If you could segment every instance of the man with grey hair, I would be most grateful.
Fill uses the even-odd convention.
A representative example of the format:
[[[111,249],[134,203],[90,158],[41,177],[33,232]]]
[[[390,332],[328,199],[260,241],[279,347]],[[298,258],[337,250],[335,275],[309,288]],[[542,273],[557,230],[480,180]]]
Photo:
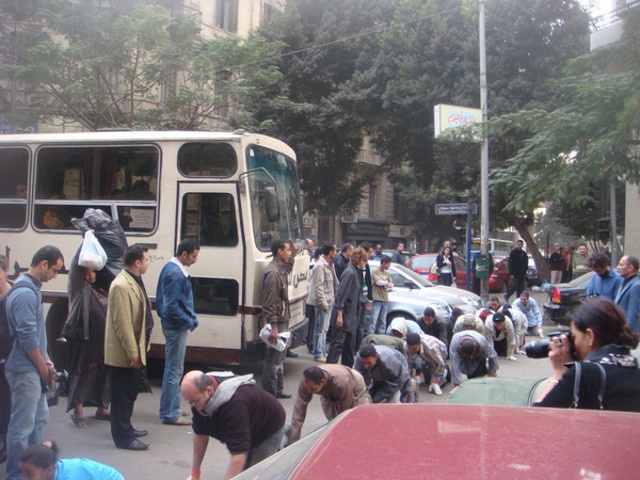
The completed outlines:
[[[640,332],[640,279],[638,276],[640,262],[638,258],[633,256],[623,256],[618,263],[617,270],[623,280],[616,294],[615,301],[625,312],[627,317],[627,322],[634,332]]]

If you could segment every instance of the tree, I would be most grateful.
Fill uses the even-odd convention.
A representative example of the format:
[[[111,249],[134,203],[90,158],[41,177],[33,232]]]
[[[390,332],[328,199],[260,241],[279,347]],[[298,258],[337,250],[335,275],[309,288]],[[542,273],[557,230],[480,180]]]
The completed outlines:
[[[237,99],[238,93],[279,80],[278,72],[257,68],[251,61],[274,54],[278,45],[268,45],[263,42],[244,43],[223,38],[203,41],[193,19],[169,10],[170,1],[114,0],[109,2],[41,0],[29,14],[45,34],[35,42],[17,41],[14,58],[1,69],[3,76],[20,82],[28,89],[31,110],[43,121],[77,123],[90,130],[102,128],[165,128],[196,129],[221,123],[221,116]]]

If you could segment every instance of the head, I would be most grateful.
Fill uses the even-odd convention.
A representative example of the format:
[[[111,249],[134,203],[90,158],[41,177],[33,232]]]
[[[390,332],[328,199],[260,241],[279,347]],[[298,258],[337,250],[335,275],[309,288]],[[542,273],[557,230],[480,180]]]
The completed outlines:
[[[89,283],[90,284],[94,284],[96,280],[96,275],[95,270],[88,268],[80,266],[78,266],[78,270],[80,273],[85,282]]]
[[[603,253],[598,253],[593,256],[590,261],[590,265],[592,270],[600,277],[606,277],[611,270],[610,261],[609,257]]]
[[[426,325],[430,326],[435,320],[436,319],[436,315],[434,309],[430,307],[426,307],[423,313],[423,321]]]
[[[179,244],[176,251],[176,257],[181,264],[187,267],[192,265],[196,263],[200,248],[198,241],[194,238],[184,238]]]
[[[522,239],[518,239],[516,243],[516,248],[520,250],[522,249],[524,245],[524,241]]]
[[[578,245],[578,254],[584,257],[585,256],[588,254],[588,250],[586,244],[583,243]]]
[[[213,394],[217,386],[214,382],[214,379],[201,371],[194,370],[187,373],[184,377],[180,386],[182,397],[188,402],[191,407],[195,408],[199,411],[203,411],[207,403]]]
[[[313,240],[311,239],[307,239],[305,240],[306,244],[306,249],[308,250],[309,254],[313,254],[315,248],[315,244]]]
[[[378,256],[382,255],[383,248],[381,244],[377,244],[375,248],[375,252]]]
[[[500,312],[496,312],[495,314],[494,312],[492,319],[494,327],[497,331],[499,331],[503,329],[505,325],[506,319],[505,321],[505,316],[504,314]]]
[[[499,298],[495,296],[494,296],[490,298],[490,308],[495,312],[497,312],[500,308],[501,305],[500,302]]]
[[[322,254],[322,248],[318,247],[317,249],[316,247],[313,253],[313,258],[316,262],[319,259]]]
[[[570,315],[571,321],[571,334],[577,360],[583,360],[591,351],[610,344],[622,345],[634,349],[638,344],[638,337],[632,331],[627,323],[624,311],[611,300],[605,297],[597,297],[588,300],[573,310]]]
[[[141,276],[146,272],[150,264],[150,261],[148,253],[148,247],[139,243],[130,246],[127,249],[124,256],[124,261],[126,269],[132,273]]]
[[[289,243],[281,239],[277,239],[272,242],[271,247],[271,252],[275,260],[281,263],[287,263],[291,255],[291,251]]]
[[[373,253],[373,246],[371,243],[367,242],[363,242],[357,247],[361,248],[360,247],[364,249],[367,253],[368,257],[369,260],[372,257]]]
[[[350,259],[353,264],[359,269],[364,269],[366,264],[369,259],[369,255],[367,251],[361,247],[357,247],[353,252]]]
[[[488,317],[492,315],[492,311],[490,309],[486,308],[483,308],[479,311],[478,315],[479,319],[484,323]]]
[[[44,283],[56,277],[58,273],[64,267],[64,259],[60,250],[54,246],[49,245],[39,249],[34,255],[28,272],[35,278]]]
[[[352,254],[354,250],[354,246],[350,243],[346,243],[342,245],[341,249],[341,253],[345,258],[350,259]]]
[[[316,366],[312,366],[307,368],[303,371],[303,377],[302,382],[305,389],[309,392],[313,394],[319,394],[323,389],[326,384],[326,379],[324,373],[320,367]]]
[[[631,278],[636,275],[637,275],[640,267],[640,263],[638,257],[629,256],[625,256],[620,259],[617,269],[618,272],[624,279]]]
[[[390,267],[391,263],[391,259],[390,257],[386,255],[382,255],[380,262],[380,268],[383,270],[388,270]]]
[[[450,247],[445,246],[443,250],[443,256],[447,257],[450,256],[452,251]]]
[[[399,252],[403,252],[405,246],[403,242],[399,242],[397,245],[397,251]]]
[[[376,366],[379,359],[379,356],[376,349],[374,345],[368,344],[362,346],[358,352],[358,357],[361,363],[366,370],[372,370]]]
[[[31,445],[25,450],[20,458],[19,468],[23,479],[28,480],[50,480],[57,461],[58,449],[57,445],[53,442],[45,442],[42,444],[35,444]]]
[[[336,254],[336,248],[334,244],[326,243],[322,245],[321,250],[323,256],[328,260],[332,260],[335,258]]]
[[[405,341],[406,341],[406,347],[408,351],[412,354],[419,354],[421,350],[421,343],[420,334],[413,332],[407,334]]]
[[[473,337],[469,336],[464,336],[459,344],[458,349],[458,353],[461,358],[480,358],[484,355],[481,347],[477,339]]]
[[[443,249],[446,248],[452,249],[452,242],[449,240],[447,240],[444,242]]]
[[[520,302],[521,302],[523,306],[526,306],[528,304],[529,300],[529,296],[528,292],[522,292],[520,298]]]
[[[0,283],[6,281],[6,279],[9,273],[9,259],[4,255],[0,254]]]
[[[462,308],[456,307],[452,309],[450,320],[451,323],[455,323],[456,320],[461,316],[465,314],[465,312],[461,309]]]
[[[476,324],[476,320],[474,314],[470,313],[466,313],[463,317],[463,329],[466,330],[474,329]]]

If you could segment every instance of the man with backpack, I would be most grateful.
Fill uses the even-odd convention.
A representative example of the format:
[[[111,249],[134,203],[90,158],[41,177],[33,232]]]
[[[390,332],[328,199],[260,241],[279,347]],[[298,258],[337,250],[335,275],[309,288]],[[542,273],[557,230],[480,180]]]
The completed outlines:
[[[8,428],[7,465],[7,480],[18,480],[22,478],[19,466],[19,461],[28,443],[41,443],[43,430],[48,420],[48,409],[45,392],[45,386],[52,386],[56,373],[52,363],[47,354],[47,341],[41,289],[42,284],[54,278],[63,267],[64,261],[61,251],[56,246],[44,246],[36,252],[26,273],[16,281],[6,300],[5,310],[10,334],[14,339],[12,347],[5,364],[5,374],[11,389],[12,398],[21,400],[12,402],[11,415]]]

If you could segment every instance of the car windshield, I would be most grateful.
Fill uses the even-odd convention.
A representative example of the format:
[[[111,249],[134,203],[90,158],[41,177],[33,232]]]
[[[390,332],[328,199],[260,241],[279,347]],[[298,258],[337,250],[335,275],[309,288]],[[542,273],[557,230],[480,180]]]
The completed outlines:
[[[423,277],[408,268],[398,264],[392,264],[391,269],[401,272],[404,276],[408,277],[415,283],[424,288],[427,287],[434,287],[433,283],[427,280]]]
[[[428,269],[432,266],[436,259],[436,256],[416,256],[410,260],[411,268]]]

